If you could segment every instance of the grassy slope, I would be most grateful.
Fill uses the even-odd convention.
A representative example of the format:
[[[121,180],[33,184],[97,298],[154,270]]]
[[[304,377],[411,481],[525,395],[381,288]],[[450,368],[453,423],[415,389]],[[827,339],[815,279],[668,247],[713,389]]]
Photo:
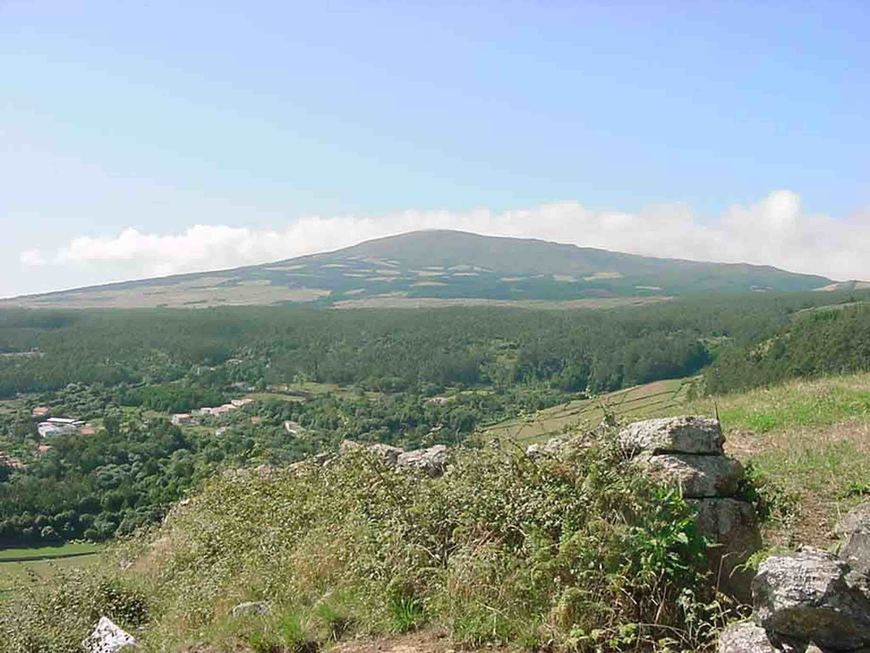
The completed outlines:
[[[799,544],[831,545],[831,528],[840,516],[870,491],[870,374],[865,373],[810,381],[794,381],[779,386],[691,402],[683,410],[708,414],[718,409],[728,440],[726,448],[745,463],[750,463],[775,486],[773,499],[781,515],[767,527],[766,541],[769,546],[795,546]]]
[[[689,391],[691,379],[663,381],[627,389],[596,398],[553,407],[525,417],[492,425],[479,434],[486,440],[494,437],[514,439],[523,445],[549,438],[564,432],[592,427],[603,419],[605,407],[622,422],[660,416],[693,413],[720,416],[727,438],[726,450],[767,479],[775,518],[765,526],[765,539],[769,546],[795,546],[799,544],[831,545],[831,528],[839,516],[870,491],[870,374],[864,373],[810,381],[798,381],[742,393],[692,400]]]

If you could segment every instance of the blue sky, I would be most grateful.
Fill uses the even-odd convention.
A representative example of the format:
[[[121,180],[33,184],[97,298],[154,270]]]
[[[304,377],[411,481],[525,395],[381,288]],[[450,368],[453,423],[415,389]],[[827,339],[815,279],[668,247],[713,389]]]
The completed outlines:
[[[858,2],[790,3],[368,2],[53,2],[0,0],[0,214],[5,236],[0,245],[0,296],[159,273],[245,263],[286,252],[287,256],[400,228],[416,214],[423,225],[467,226],[473,211],[489,210],[490,231],[535,235],[536,212],[555,203],[575,203],[595,217],[624,212],[654,230],[687,218],[694,229],[714,229],[725,238],[747,236],[730,228],[736,212],[762,213],[773,192],[787,190],[799,199],[792,231],[779,237],[810,247],[821,229],[835,232],[819,251],[809,249],[764,262],[846,276],[870,275],[854,248],[870,237],[870,4]],[[580,220],[571,212],[541,237],[649,253],[642,243],[600,236],[594,219]],[[219,238],[194,261],[182,256],[194,225],[244,230],[246,250],[234,252]],[[506,212],[529,208],[528,224],[505,227]],[[727,257],[750,260],[764,254],[737,248]],[[858,261],[853,267],[825,266],[833,258]],[[342,217],[346,222],[312,222],[311,216]],[[672,256],[693,244],[677,241]],[[282,248],[266,246],[280,233]]]

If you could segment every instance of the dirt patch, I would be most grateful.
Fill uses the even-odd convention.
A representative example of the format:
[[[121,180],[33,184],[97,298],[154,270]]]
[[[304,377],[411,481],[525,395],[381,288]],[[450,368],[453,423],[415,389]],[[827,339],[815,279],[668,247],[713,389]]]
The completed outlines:
[[[455,653],[472,650],[455,645],[446,632],[438,630],[428,630],[404,635],[382,638],[370,638],[341,642],[329,649],[329,653]],[[499,648],[478,648],[473,650],[494,653],[506,653],[519,649]]]

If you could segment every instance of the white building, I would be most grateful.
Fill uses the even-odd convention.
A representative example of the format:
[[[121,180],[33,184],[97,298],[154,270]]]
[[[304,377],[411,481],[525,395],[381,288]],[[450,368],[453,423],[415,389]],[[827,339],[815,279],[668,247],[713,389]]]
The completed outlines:
[[[67,418],[55,418],[53,417],[37,425],[37,429],[40,436],[44,438],[77,433],[84,424],[84,421]]]

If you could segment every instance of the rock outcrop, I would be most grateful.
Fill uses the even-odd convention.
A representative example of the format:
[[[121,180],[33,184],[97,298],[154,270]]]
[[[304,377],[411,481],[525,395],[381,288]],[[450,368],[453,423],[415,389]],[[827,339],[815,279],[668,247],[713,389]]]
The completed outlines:
[[[739,462],[723,453],[724,438],[718,420],[695,416],[683,416],[647,420],[631,424],[618,434],[619,445],[630,460],[658,478],[681,487],[684,497],[697,508],[699,530],[716,545],[708,550],[709,563],[717,577],[719,588],[743,601],[749,601],[751,574],[740,567],[762,545],[754,508],[751,504],[736,497],[744,472]]]
[[[423,470],[428,476],[435,478],[442,475],[446,469],[448,453],[448,448],[444,445],[436,445],[428,448],[404,452],[398,456],[395,464],[399,468]]]
[[[742,622],[730,625],[720,634],[717,653],[778,653],[777,649],[771,644],[764,629],[752,622]]]
[[[773,556],[762,562],[751,586],[754,612],[753,621],[732,625],[720,635],[719,653],[769,653],[776,650],[786,653],[870,653],[870,573],[866,564],[866,538],[870,521],[870,501],[851,510],[834,530],[843,539],[838,555],[808,546],[791,555]]]
[[[762,563],[752,584],[753,604],[756,623],[762,627],[774,643],[781,641],[813,642],[824,650],[851,651],[870,645],[870,578],[852,570],[849,564],[830,553],[815,548],[804,548],[794,555],[770,557]]]
[[[870,501],[858,505],[845,516],[836,527],[835,532],[844,539],[839,550],[839,556],[848,563],[854,570],[870,576]]]
[[[437,445],[427,448],[408,451],[388,445],[379,443],[366,445],[349,440],[343,440],[339,447],[339,455],[345,455],[352,450],[365,449],[375,454],[382,459],[385,464],[398,469],[415,470],[421,471],[430,477],[435,478],[441,476],[446,470],[448,459],[448,447],[444,445]]]

